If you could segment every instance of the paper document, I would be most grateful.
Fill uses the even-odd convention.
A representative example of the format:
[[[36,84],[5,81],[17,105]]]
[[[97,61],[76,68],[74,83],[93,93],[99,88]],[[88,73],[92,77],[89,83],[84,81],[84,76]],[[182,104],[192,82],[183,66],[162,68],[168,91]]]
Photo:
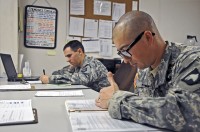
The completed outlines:
[[[6,90],[6,89],[10,90],[14,89],[12,90],[21,89],[31,89],[31,85],[29,84],[16,84],[12,85],[0,85],[0,90]]]
[[[134,131],[138,132],[138,131],[142,132],[155,131],[159,129],[152,128],[144,125],[143,125],[136,123],[132,121],[123,120],[119,120],[111,118],[108,112],[109,111],[99,111],[97,112],[71,112],[69,117],[73,131],[74,132],[85,131],[89,132],[90,131],[107,131],[105,132],[111,131],[120,132],[125,131],[129,131],[133,132]]]
[[[89,87],[82,85],[78,85],[64,84],[34,84],[35,89],[38,90],[70,90],[75,89],[73,90],[77,89],[75,90],[80,89],[89,89]]]
[[[0,125],[7,124],[11,124],[15,123],[15,124],[19,123],[32,122],[34,121],[34,117],[32,109],[31,100],[0,100]]]
[[[110,38],[111,40],[112,36],[112,32],[113,26],[112,27],[113,22],[108,20],[99,20],[99,33],[98,31],[99,38]]]
[[[37,80],[39,81],[26,81],[30,84],[42,84],[41,80]]]
[[[88,100],[66,100],[65,102],[65,106],[68,112],[74,112],[79,111],[77,112],[84,111],[104,111],[108,109],[103,109],[99,107],[98,108],[95,104],[95,100],[94,99],[90,99]]]
[[[99,39],[95,38],[82,38],[82,43],[84,47],[86,53],[87,52],[99,52]]]
[[[84,23],[84,19],[83,18],[75,17],[70,17],[70,21],[69,25],[70,23],[69,28],[69,35],[82,36],[83,36],[83,31]]]
[[[67,91],[39,91],[34,95],[37,96],[70,96],[68,97],[75,96],[83,96],[84,95],[82,91],[83,90],[69,90]]]
[[[116,131],[120,132],[125,131],[137,131],[135,132],[141,131],[139,132],[144,131],[146,132],[151,130],[153,131],[159,129],[157,129],[140,124],[134,122],[130,120],[119,120],[111,118],[107,110],[105,109],[100,108],[95,105],[95,100],[93,99],[89,99],[91,100],[66,100],[65,102],[65,106],[70,119],[71,127],[72,125],[73,132],[85,131],[89,132],[94,131],[99,131],[97,132],[103,131],[107,131],[105,132],[112,131]]]
[[[120,17],[124,14],[125,14],[125,5],[126,7],[125,3],[117,3],[113,2],[112,15],[112,20],[118,21]]]
[[[85,6],[85,1],[83,0],[70,0],[70,15],[84,15],[85,13],[84,14],[85,8],[84,9]]]
[[[98,0],[94,0],[94,5],[93,10],[94,8],[93,14],[96,15],[100,15],[111,16],[111,1],[106,1]]]
[[[97,38],[98,34],[97,36],[98,32],[98,20],[92,19],[85,19],[84,35],[84,37],[90,37]]]

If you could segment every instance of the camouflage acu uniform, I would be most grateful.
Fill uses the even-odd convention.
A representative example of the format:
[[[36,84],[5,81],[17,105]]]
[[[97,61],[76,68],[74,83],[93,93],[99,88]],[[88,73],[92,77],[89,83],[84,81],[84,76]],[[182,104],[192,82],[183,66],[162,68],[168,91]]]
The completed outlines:
[[[90,87],[96,91],[98,91],[99,92],[102,87],[110,86],[109,85],[109,83],[107,79],[107,72],[108,72],[106,68],[101,62],[96,59],[95,58],[86,56],[84,60],[83,65],[80,67],[71,68],[70,66],[67,66],[60,70],[56,71],[53,72],[49,79],[50,81],[50,83],[55,83],[57,84],[62,83],[81,84]]]
[[[189,47],[181,45],[172,44],[167,46],[164,56],[160,64],[156,69],[156,72],[150,71],[149,68],[139,71],[139,78],[137,81],[137,91],[134,93],[123,91],[117,91],[109,102],[109,112],[112,117],[120,119],[124,118],[133,120],[140,123],[147,124],[176,131],[193,132],[200,132],[200,47]]]

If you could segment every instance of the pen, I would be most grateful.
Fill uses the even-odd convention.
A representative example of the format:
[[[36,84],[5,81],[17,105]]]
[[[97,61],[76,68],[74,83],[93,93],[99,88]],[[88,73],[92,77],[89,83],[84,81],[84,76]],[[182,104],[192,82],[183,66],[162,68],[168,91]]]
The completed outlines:
[[[43,73],[45,76],[45,69],[43,69]]]

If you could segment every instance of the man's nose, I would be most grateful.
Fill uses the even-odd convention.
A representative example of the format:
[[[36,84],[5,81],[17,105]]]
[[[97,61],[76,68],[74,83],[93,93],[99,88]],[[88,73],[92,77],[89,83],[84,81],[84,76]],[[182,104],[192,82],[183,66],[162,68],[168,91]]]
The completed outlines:
[[[69,62],[70,62],[70,58],[66,58],[66,61]]]
[[[124,57],[124,59],[123,57],[124,63],[129,63],[131,59],[131,58]]]

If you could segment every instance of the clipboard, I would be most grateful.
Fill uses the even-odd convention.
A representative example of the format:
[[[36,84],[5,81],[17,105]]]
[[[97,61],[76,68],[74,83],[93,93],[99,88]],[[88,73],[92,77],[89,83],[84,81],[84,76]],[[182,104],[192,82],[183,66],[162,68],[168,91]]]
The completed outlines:
[[[119,68],[115,73],[113,77],[114,77],[114,79],[118,86],[120,90],[129,91],[130,91],[130,89],[132,86],[133,85],[135,76],[137,72],[137,67],[133,67],[128,63],[126,63],[122,62]]]
[[[21,122],[13,122],[12,124],[12,122],[0,124],[0,126],[4,126],[13,125],[23,125],[30,124],[34,124],[38,123],[38,119],[37,110],[38,109],[34,108],[31,110],[33,111],[34,119],[33,121]]]

